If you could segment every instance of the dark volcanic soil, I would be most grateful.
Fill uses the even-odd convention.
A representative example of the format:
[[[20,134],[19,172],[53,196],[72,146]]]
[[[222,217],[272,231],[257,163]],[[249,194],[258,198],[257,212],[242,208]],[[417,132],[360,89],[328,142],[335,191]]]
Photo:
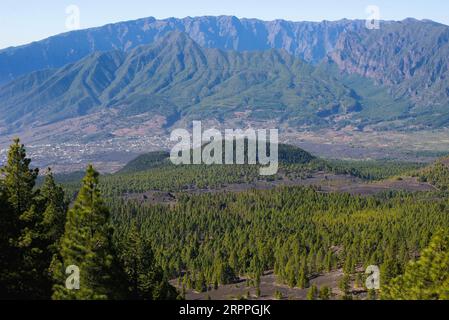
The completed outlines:
[[[218,193],[221,192],[242,192],[252,190],[270,190],[278,187],[309,186],[319,187],[320,191],[330,193],[334,192],[365,196],[374,195],[382,192],[391,191],[401,191],[414,192],[435,191],[435,187],[427,183],[420,182],[415,178],[410,177],[399,180],[387,180],[369,183],[357,178],[347,175],[326,174],[322,172],[317,172],[312,177],[305,179],[285,179],[273,182],[259,181],[253,183],[235,184],[231,184],[224,187],[213,189],[192,189],[183,191],[192,194]],[[163,192],[155,190],[151,190],[144,193],[134,194],[127,195],[127,198],[134,199],[145,203],[174,205],[177,201],[177,197],[176,193]]]
[[[209,299],[216,300],[231,300],[243,298],[251,300],[275,300],[274,296],[276,291],[282,292],[282,300],[305,300],[309,289],[291,288],[276,281],[276,277],[272,272],[268,272],[267,274],[261,277],[261,282],[260,287],[261,295],[258,299],[256,296],[256,289],[251,286],[247,286],[245,278],[241,282],[233,284],[221,286],[215,291],[212,287],[208,292],[199,293],[189,289],[186,293],[186,300],[205,300]],[[326,286],[332,289],[332,299],[338,299],[341,297],[341,293],[338,287],[338,283],[343,276],[343,270],[337,270],[326,274],[320,275],[310,281],[310,285],[314,284],[319,288]],[[176,279],[171,281],[171,284],[181,291],[181,286],[180,288]],[[250,295],[247,297],[248,291]]]

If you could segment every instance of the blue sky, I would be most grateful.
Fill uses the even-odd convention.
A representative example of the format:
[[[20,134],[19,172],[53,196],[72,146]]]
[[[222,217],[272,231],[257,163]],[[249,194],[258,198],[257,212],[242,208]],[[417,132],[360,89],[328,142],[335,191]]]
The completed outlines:
[[[206,15],[234,15],[238,17],[260,18],[265,20],[284,19],[299,21],[305,20],[312,21],[364,18],[368,17],[365,10],[368,5],[377,5],[380,9],[382,20],[399,20],[409,17],[421,19],[431,19],[449,25],[449,1],[445,0],[219,0],[108,0],[42,0],[38,1],[20,0],[0,0],[0,48],[27,43],[67,31],[66,26],[67,15],[66,8],[70,5],[77,5],[80,10],[80,28],[99,26],[109,23],[151,16],[158,18],[195,16]]]

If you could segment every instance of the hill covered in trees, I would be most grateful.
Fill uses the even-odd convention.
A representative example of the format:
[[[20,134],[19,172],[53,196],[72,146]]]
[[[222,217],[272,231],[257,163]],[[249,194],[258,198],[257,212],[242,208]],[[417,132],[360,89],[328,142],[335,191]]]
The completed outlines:
[[[209,186],[257,177],[257,166],[174,166],[165,164],[166,153],[146,155],[131,163],[126,172],[100,177],[90,165],[82,182],[67,183],[63,188],[57,185],[52,174],[47,174],[43,183],[36,187],[35,183],[38,172],[32,169],[23,147],[17,140],[11,147],[0,181],[1,220],[0,253],[2,257],[1,294],[4,298],[59,299],[159,299],[176,298],[177,294],[166,280],[177,279],[182,297],[188,289],[202,292],[243,279],[257,290],[261,279],[267,271],[273,271],[279,282],[294,288],[310,288],[310,298],[332,299],[358,297],[352,293],[355,285],[362,289],[365,276],[361,271],[369,265],[379,265],[381,272],[381,289],[364,298],[405,299],[445,299],[447,291],[447,271],[444,260],[447,255],[446,235],[449,228],[449,206],[447,195],[441,191],[411,193],[390,190],[373,196],[357,196],[344,193],[325,193],[318,187],[285,186],[267,190],[228,191],[204,194],[192,193],[184,187],[190,183]],[[286,148],[290,163],[284,164],[291,174],[303,174],[305,170],[331,170],[347,172],[368,172],[368,165],[350,169],[349,163],[331,164],[305,155],[302,150]],[[137,192],[151,190],[178,190],[177,202],[169,206],[142,202],[126,196],[132,190]],[[317,288],[309,283],[316,276],[340,269],[345,273],[339,289]],[[79,266],[81,273],[80,290],[67,290],[65,268],[71,265]],[[384,163],[369,179],[391,172],[397,172],[397,167],[386,170]],[[440,282],[430,282],[437,276]]]
[[[168,166],[170,165],[170,152],[158,151],[156,152],[152,152],[145,154],[139,156],[125,165],[118,173],[128,173],[139,172],[148,170],[159,167]],[[311,162],[317,158],[300,148],[284,144],[278,144],[278,161],[282,164],[306,164]],[[243,155],[246,164],[248,157],[248,140],[245,140],[244,144]],[[236,150],[236,142],[234,142],[233,150]],[[270,150],[270,145],[267,143],[267,150]],[[207,144],[202,147],[203,152],[204,148]],[[256,145],[256,153],[258,148]],[[193,158],[191,154],[189,158]],[[223,146],[224,148],[224,141]],[[224,155],[223,160],[224,162]]]
[[[417,174],[420,180],[428,182],[435,186],[441,190],[447,191],[449,187],[449,158],[446,157],[439,160],[435,163],[420,171]]]

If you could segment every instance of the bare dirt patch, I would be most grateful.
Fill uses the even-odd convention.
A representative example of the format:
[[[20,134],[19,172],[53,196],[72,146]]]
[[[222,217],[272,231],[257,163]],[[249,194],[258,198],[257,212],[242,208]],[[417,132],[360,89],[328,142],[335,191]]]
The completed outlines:
[[[245,298],[251,300],[274,300],[276,290],[282,294],[282,300],[305,300],[309,289],[291,288],[278,282],[276,277],[272,272],[268,272],[261,278],[260,289],[261,297],[256,297],[256,288],[252,286],[247,285],[246,279],[242,278],[239,283],[219,286],[217,290],[211,288],[206,292],[199,293],[192,290],[186,291],[186,300],[205,300],[209,299],[216,300],[229,300]],[[341,293],[338,288],[338,283],[343,276],[342,270],[337,270],[325,274],[319,275],[310,281],[310,285],[314,284],[319,288],[326,286],[332,290],[332,299],[340,299]],[[182,289],[178,284],[176,279],[171,281],[171,284],[180,290]]]
[[[348,175],[343,175],[327,174],[323,172],[319,172],[306,179],[284,179],[271,182],[265,181],[258,181],[253,183],[231,184],[218,188],[199,189],[192,187],[182,192],[194,195],[205,194],[211,194],[227,192],[244,192],[254,190],[270,190],[281,187],[289,187],[302,186],[307,187],[311,186],[319,188],[320,192],[331,193],[348,193],[353,195],[368,196],[378,194],[382,192],[393,191],[418,192],[435,191],[435,187],[425,182],[419,182],[417,178],[408,177],[397,180],[386,180],[378,182],[367,183],[361,179]],[[172,205],[176,204],[179,193],[170,193],[157,190],[150,190],[144,193],[130,194],[124,196],[127,198],[137,200],[143,203]]]

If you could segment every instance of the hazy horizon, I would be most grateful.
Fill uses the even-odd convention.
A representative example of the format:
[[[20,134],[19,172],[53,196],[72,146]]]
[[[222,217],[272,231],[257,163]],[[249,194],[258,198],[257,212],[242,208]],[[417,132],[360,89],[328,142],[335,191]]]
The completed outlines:
[[[380,9],[380,19],[387,21],[399,21],[408,18],[432,20],[438,23],[449,25],[449,17],[445,14],[449,9],[449,2],[440,0],[420,1],[409,1],[401,0],[393,2],[384,0],[371,1],[365,0],[347,0],[338,2],[330,0],[304,1],[283,0],[275,2],[266,0],[261,1],[249,0],[242,3],[236,0],[232,0],[224,2],[199,0],[186,2],[178,0],[167,0],[162,3],[153,1],[133,0],[124,3],[111,3],[99,0],[94,3],[84,0],[73,1],[63,0],[56,5],[50,1],[35,3],[29,3],[22,0],[17,1],[5,0],[0,5],[0,49],[23,45],[73,30],[67,28],[66,23],[68,17],[74,11],[65,11],[71,6],[76,5],[80,12],[79,29],[86,29],[103,26],[108,24],[153,17],[159,20],[174,18],[181,19],[189,17],[212,16],[235,16],[239,18],[256,19],[265,21],[284,20],[297,22],[306,21],[312,22],[365,19],[369,17],[366,8],[373,5]]]
[[[145,19],[149,19],[153,18],[160,21],[173,19],[177,19],[181,20],[191,18],[193,19],[201,17],[235,17],[241,20],[257,20],[269,22],[280,20],[284,21],[293,22],[300,22],[321,23],[326,21],[329,22],[333,22],[345,20],[360,21],[364,19],[358,18],[351,19],[345,18],[330,20],[326,19],[313,21],[314,20],[292,20],[279,18],[279,19],[268,20],[252,17],[241,17],[233,15],[203,15],[199,16],[170,17],[160,18],[152,16],[148,16],[135,19],[126,20],[122,20],[91,27],[82,28],[75,30],[64,31],[59,33],[53,34],[45,37],[21,44],[4,47],[0,47],[0,51],[5,49],[18,47],[25,46],[29,44],[34,42],[38,42],[58,35],[75,31],[79,31],[97,28],[100,28],[112,24],[124,23],[139,20]],[[409,19],[415,19],[421,21],[430,21],[441,24],[449,26],[449,24],[444,23],[430,19],[419,19],[412,17],[408,17],[398,20],[380,20],[384,22],[395,21],[403,21]]]

